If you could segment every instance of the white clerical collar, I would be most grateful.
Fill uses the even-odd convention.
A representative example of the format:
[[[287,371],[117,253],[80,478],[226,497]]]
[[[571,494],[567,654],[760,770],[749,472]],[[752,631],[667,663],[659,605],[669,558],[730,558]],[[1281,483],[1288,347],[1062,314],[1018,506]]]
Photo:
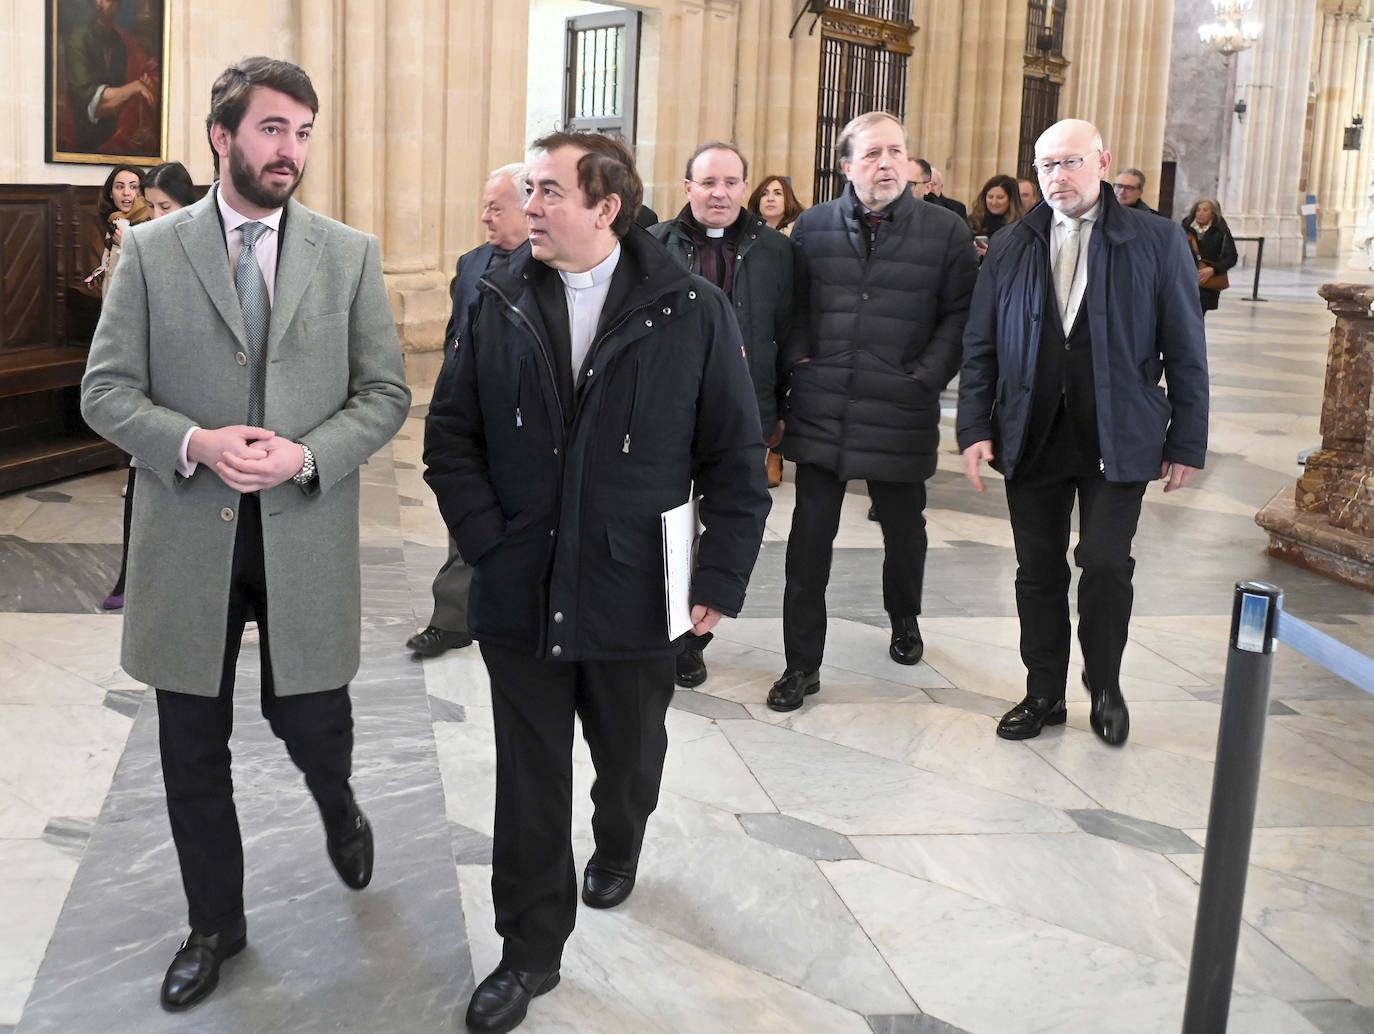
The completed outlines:
[[[604,260],[585,272],[571,272],[560,270],[559,275],[566,287],[575,290],[582,290],[606,283],[612,277],[621,253],[621,244],[617,241],[615,248]]]
[[[1100,199],[1085,213],[1078,217],[1070,217],[1054,209],[1054,222],[1063,228],[1078,228],[1082,221],[1095,222],[1100,215],[1102,203]]]
[[[269,214],[255,220],[238,212],[231,207],[225,199],[221,190],[216,184],[216,198],[226,232],[238,229],[245,223],[255,221],[262,223],[275,232],[279,232],[282,209],[276,209]]]
[[[726,232],[725,228],[706,227],[705,230],[707,238],[722,238]]]

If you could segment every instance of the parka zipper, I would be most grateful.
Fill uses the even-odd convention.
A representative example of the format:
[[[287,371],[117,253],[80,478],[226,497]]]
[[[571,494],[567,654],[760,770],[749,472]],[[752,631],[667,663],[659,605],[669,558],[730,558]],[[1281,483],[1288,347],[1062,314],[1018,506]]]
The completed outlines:
[[[637,395],[640,376],[640,360],[636,358],[633,368],[633,377],[630,404],[625,426],[625,430],[621,452],[625,454],[630,454],[631,432],[637,405]]]
[[[558,379],[543,342],[533,324],[521,309],[516,305],[497,287],[489,280],[484,277],[482,281],[490,291],[502,300],[527,328],[538,345],[552,383],[555,387],[553,394],[559,411],[561,421],[566,423],[566,418],[561,397],[557,389]],[[521,417],[517,406],[517,421]]]

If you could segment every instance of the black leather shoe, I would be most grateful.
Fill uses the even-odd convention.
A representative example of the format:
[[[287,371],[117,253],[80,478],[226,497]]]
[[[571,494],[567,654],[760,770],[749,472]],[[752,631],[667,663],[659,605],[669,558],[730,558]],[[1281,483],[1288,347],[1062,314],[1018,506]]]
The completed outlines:
[[[1028,695],[1000,719],[996,732],[999,737],[1011,740],[1020,740],[1037,737],[1045,725],[1061,725],[1066,722],[1067,712],[1064,700],[1038,697]]]
[[[451,649],[459,649],[472,645],[473,639],[464,632],[449,631],[431,625],[409,638],[405,644],[407,648],[423,657],[436,657]]]
[[[707,679],[707,670],[704,660],[703,651],[700,646],[689,645],[680,652],[676,659],[675,681],[678,686],[684,688],[693,688],[702,684]]]
[[[465,1020],[468,1029],[489,1034],[502,1034],[513,1029],[523,1021],[532,998],[550,991],[559,983],[560,975],[557,970],[549,972],[528,972],[499,967],[479,984],[470,1000]]]
[[[619,866],[602,862],[593,857],[586,866],[581,897],[584,903],[590,907],[600,909],[610,909],[622,903],[629,897],[635,886],[637,866]]]
[[[767,705],[775,711],[786,712],[798,709],[802,706],[805,696],[817,693],[820,689],[819,670],[807,673],[797,669],[787,668],[782,675],[772,686],[767,698]]]
[[[891,658],[899,664],[912,665],[919,663],[923,654],[924,644],[919,628],[918,621],[915,615],[892,620],[892,636],[889,652]]]
[[[160,997],[163,1008],[169,1011],[180,1011],[191,1007],[207,997],[218,985],[220,967],[224,960],[241,952],[246,945],[246,923],[241,918],[233,927],[215,934],[202,934],[192,931],[182,943],[175,955],[163,981]]]
[[[374,857],[374,841],[370,824],[355,802],[350,801],[348,813],[342,818],[326,822],[327,849],[330,860],[343,882],[352,889],[361,890],[369,884],[372,878]]]
[[[1091,699],[1090,723],[1094,732],[1108,745],[1119,746],[1126,742],[1129,732],[1129,712],[1120,688],[1115,686],[1102,690],[1096,690],[1089,684],[1086,673],[1083,677],[1083,684]]]

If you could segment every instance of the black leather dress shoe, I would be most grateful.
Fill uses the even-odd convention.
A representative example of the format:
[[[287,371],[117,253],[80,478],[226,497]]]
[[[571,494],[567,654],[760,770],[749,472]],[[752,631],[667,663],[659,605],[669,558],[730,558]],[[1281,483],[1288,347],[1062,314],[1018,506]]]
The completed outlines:
[[[999,737],[1011,740],[1021,740],[1038,736],[1045,725],[1061,725],[1066,722],[1067,712],[1064,700],[1038,697],[1028,695],[1000,719],[996,732]]]
[[[485,978],[477,987],[468,1006],[465,1021],[469,1029],[487,1034],[502,1034],[513,1029],[523,1021],[532,998],[550,991],[559,983],[560,975],[557,970],[549,972],[525,972],[499,967]]]
[[[889,651],[891,658],[899,664],[912,665],[919,663],[923,654],[924,644],[919,628],[918,621],[915,615],[892,620],[892,637]]]
[[[160,998],[162,1007],[170,1011],[180,1011],[191,1007],[207,997],[218,985],[220,967],[224,960],[241,952],[246,945],[246,923],[241,918],[234,926],[214,934],[202,934],[192,931],[177,951],[163,981]]]
[[[703,651],[700,646],[688,645],[677,655],[676,662],[675,681],[678,686],[684,688],[693,688],[702,684],[707,679],[707,670],[704,660]]]
[[[635,886],[637,866],[619,866],[602,862],[593,857],[586,866],[581,897],[584,903],[592,908],[605,909],[616,907],[629,897]]]
[[[433,657],[438,656],[451,649],[459,649],[472,645],[473,639],[464,632],[449,631],[431,625],[409,638],[405,644],[407,648],[423,657]]]
[[[820,689],[819,670],[807,673],[793,668],[787,668],[782,675],[772,686],[767,698],[767,705],[775,711],[786,712],[798,709],[802,706],[805,696],[817,693]]]
[[[374,857],[374,842],[370,824],[355,802],[350,801],[348,813],[342,818],[326,822],[327,849],[330,860],[343,882],[352,889],[361,890],[369,884],[372,878]]]
[[[1129,712],[1119,687],[1115,686],[1098,691],[1089,684],[1086,673],[1083,677],[1083,684],[1091,699],[1090,724],[1095,733],[1108,745],[1119,746],[1126,742],[1129,732]]]

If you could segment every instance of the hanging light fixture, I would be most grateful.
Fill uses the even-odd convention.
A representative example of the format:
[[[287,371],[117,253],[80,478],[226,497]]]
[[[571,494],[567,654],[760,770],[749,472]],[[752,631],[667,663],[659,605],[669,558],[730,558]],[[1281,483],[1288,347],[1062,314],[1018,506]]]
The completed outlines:
[[[1215,20],[1204,24],[1198,29],[1202,45],[1208,50],[1222,55],[1228,59],[1236,52],[1247,49],[1254,45],[1260,37],[1262,24],[1249,16],[1254,7],[1254,0],[1213,0]]]

